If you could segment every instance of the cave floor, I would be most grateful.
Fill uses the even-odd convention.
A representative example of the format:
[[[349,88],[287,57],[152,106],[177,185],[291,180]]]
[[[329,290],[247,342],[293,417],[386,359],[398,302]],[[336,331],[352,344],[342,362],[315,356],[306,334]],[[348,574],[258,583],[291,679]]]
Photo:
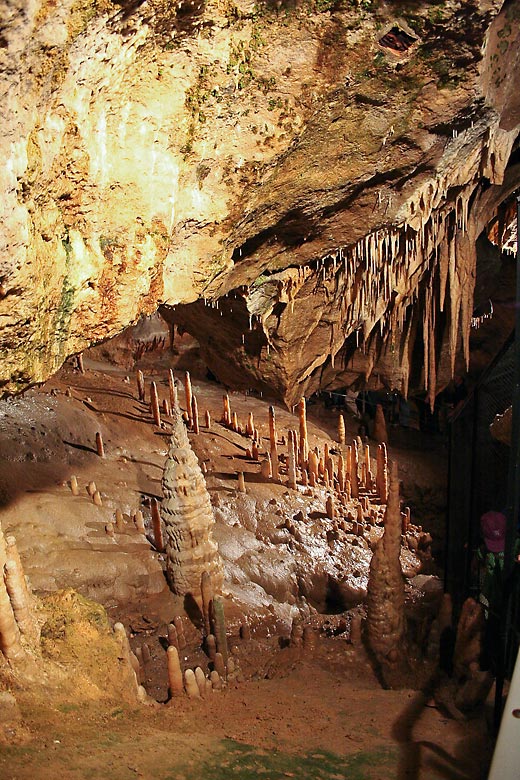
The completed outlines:
[[[370,683],[370,674],[353,679],[324,668],[312,660],[300,660],[272,679],[251,680],[212,694],[207,700],[193,701],[182,697],[169,705],[135,708],[121,703],[66,701],[56,703],[19,699],[23,720],[9,743],[0,747],[0,777],[14,780],[64,778],[78,780],[90,778],[178,780],[204,780],[212,778],[263,778],[274,780],[293,777],[302,780],[369,780],[391,778],[398,780],[485,779],[490,747],[483,716],[461,723],[449,719],[413,690],[385,691]]]
[[[199,702],[180,697],[167,704],[165,628],[175,614],[183,615],[188,643],[184,660],[192,667],[205,662],[197,620],[189,619],[183,603],[165,588],[162,556],[128,522],[131,509],[159,494],[168,437],[153,427],[147,407],[136,401],[135,381],[124,370],[86,359],[85,375],[69,364],[44,386],[2,409],[4,433],[0,445],[3,466],[0,476],[1,521],[6,533],[14,533],[32,585],[40,595],[71,586],[104,604],[111,622],[122,621],[129,630],[132,649],[146,652],[142,682],[155,705],[136,707],[111,697],[109,683],[105,692],[70,695],[17,690],[20,718],[0,718],[0,778],[146,778],[189,780],[209,778],[296,778],[324,780],[384,778],[483,780],[491,751],[485,707],[464,722],[454,721],[416,690],[382,690],[363,651],[349,642],[349,616],[342,609],[310,611],[317,644],[310,649],[287,646],[295,594],[283,591],[286,573],[283,568],[256,576],[266,589],[234,588],[225,609],[239,674],[224,689]],[[403,490],[421,524],[442,544],[442,507],[446,453],[443,439],[423,437],[414,430],[390,430],[390,454],[398,457]],[[236,500],[236,471],[244,469],[249,492],[276,507],[278,523],[286,510],[295,511],[284,485],[263,485],[256,478],[258,467],[245,457],[244,439],[217,426],[212,433],[190,438],[200,461],[208,462],[208,488],[222,497],[213,502],[226,523],[227,502]],[[223,387],[196,375],[192,379],[201,412],[208,407],[215,421],[221,416]],[[267,401],[244,393],[232,393],[231,402],[241,420],[254,410],[264,441],[267,435]],[[337,413],[317,404],[309,406],[309,437],[336,437]],[[409,552],[404,560],[411,574],[434,582],[439,572],[433,560],[418,560]],[[156,379],[163,395],[168,392],[165,367],[170,358],[151,356],[145,368],[147,379]],[[287,529],[267,524],[255,530],[287,557]],[[125,529],[116,542],[103,531],[118,506],[125,512]],[[247,516],[237,523],[234,519],[219,544],[249,533]],[[95,507],[83,488],[94,479],[103,496],[103,508]],[[108,456],[104,460],[95,454],[94,432],[102,429]],[[294,415],[276,406],[279,428],[296,427]],[[241,642],[238,630],[246,615],[251,618],[252,640]],[[77,474],[83,494],[73,498],[68,487],[71,474]],[[358,421],[346,414],[347,439],[357,434]],[[408,602],[428,600],[427,594],[411,589]],[[345,598],[354,598],[357,592],[347,583]],[[68,403],[69,412],[63,417],[56,407]],[[328,566],[334,553],[325,549]]]

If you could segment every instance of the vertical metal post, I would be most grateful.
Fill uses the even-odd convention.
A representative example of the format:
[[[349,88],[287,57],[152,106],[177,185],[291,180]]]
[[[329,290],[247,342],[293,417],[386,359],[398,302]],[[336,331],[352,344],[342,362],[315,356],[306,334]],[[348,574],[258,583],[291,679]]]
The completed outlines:
[[[520,239],[520,195],[517,195],[517,234],[516,279],[515,330],[514,361],[514,379],[512,403],[512,418],[506,516],[507,522],[504,556],[502,617],[501,624],[502,630],[499,649],[499,665],[496,676],[495,714],[495,727],[499,725],[502,709],[503,686],[512,649],[511,644],[512,640],[511,585],[514,562],[514,551],[520,508]]]

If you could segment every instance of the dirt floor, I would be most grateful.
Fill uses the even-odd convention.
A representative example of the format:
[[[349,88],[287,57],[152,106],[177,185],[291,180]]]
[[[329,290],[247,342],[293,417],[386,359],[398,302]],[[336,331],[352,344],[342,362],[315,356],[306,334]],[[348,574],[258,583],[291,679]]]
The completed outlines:
[[[370,551],[382,532],[383,507],[371,498],[372,517],[357,534],[346,509],[341,527],[332,526],[325,513],[326,489],[292,490],[259,477],[259,464],[246,455],[247,438],[220,425],[224,388],[208,379],[193,344],[179,343],[174,360],[168,350],[145,353],[141,362],[147,381],[156,380],[161,398],[167,397],[167,369],[173,364],[183,406],[182,373],[189,368],[202,419],[206,409],[211,412],[213,427],[189,438],[204,469],[216,520],[214,534],[223,558],[228,639],[235,668],[224,690],[212,692],[199,701],[180,696],[169,701],[166,667],[167,627],[176,615],[184,622],[187,644],[180,655],[184,668],[209,667],[202,645],[200,618],[185,600],[172,594],[166,585],[164,553],[155,550],[150,517],[150,499],[161,499],[162,472],[168,445],[168,417],[161,429],[153,425],[148,405],[138,402],[134,372],[105,362],[97,352],[85,357],[83,374],[71,360],[47,385],[1,405],[0,474],[0,519],[5,535],[14,535],[32,588],[43,600],[68,587],[104,605],[110,625],[122,621],[141,664],[141,680],[150,699],[146,705],[116,693],[102,655],[85,651],[82,672],[71,686],[81,641],[71,656],[58,649],[45,651],[56,667],[40,684],[19,679],[0,685],[0,778],[176,778],[314,778],[485,779],[492,748],[485,705],[460,722],[452,719],[436,706],[430,691],[383,690],[361,645],[354,643],[350,630],[354,615],[364,615]],[[411,507],[412,527],[403,542],[401,561],[406,578],[407,615],[417,642],[442,596],[441,563],[447,449],[443,438],[396,427],[389,429],[389,457],[398,459],[403,503]],[[308,407],[310,446],[336,443],[338,413],[318,400]],[[268,400],[250,394],[230,393],[231,405],[242,422],[252,410],[264,444],[268,437]],[[304,645],[290,645],[291,624],[296,617],[308,625],[311,639]],[[275,404],[278,432],[297,427],[297,416]],[[105,532],[119,508],[124,515],[124,528],[113,536]],[[358,434],[359,419],[344,409],[348,440]],[[138,533],[131,516],[138,508],[143,512],[147,534]],[[102,506],[94,504],[86,489],[93,480],[101,494]],[[102,432],[106,457],[97,456],[95,434]],[[245,472],[246,494],[237,493],[237,472]],[[71,495],[70,476],[77,476],[81,495]],[[245,622],[252,637],[241,639]]]

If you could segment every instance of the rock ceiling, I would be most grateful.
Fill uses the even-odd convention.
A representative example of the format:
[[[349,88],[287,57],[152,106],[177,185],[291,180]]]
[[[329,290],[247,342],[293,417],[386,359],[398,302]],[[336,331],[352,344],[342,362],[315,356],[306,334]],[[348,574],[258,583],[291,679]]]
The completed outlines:
[[[0,69],[2,104],[2,223],[0,265],[0,388],[10,394],[53,373],[67,356],[113,335],[162,304],[164,315],[198,337],[211,370],[229,384],[268,389],[290,404],[321,387],[351,383],[356,376],[378,371],[393,385],[406,390],[415,361],[433,400],[439,371],[447,376],[459,353],[468,358],[479,238],[520,183],[519,102],[520,1],[418,2],[307,0],[303,2],[145,2],[2,0],[1,6]],[[497,228],[493,234],[506,244],[512,234]]]

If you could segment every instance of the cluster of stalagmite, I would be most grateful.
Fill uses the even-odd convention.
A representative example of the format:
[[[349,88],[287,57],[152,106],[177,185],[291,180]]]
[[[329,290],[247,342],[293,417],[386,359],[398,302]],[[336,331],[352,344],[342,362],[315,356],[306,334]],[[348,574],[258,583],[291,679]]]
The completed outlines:
[[[369,646],[381,668],[383,675],[390,669],[396,669],[406,662],[405,641],[406,629],[404,611],[404,579],[400,562],[402,522],[399,500],[399,487],[397,465],[394,461],[392,465],[388,499],[384,521],[384,532],[375,549],[370,566],[368,590],[366,633]]]
[[[167,560],[167,575],[170,586],[175,593],[183,595],[187,593],[199,594],[202,572],[207,571],[211,576],[215,588],[219,590],[222,582],[222,565],[217,546],[212,539],[212,531],[214,520],[211,504],[205,481],[197,459],[190,445],[186,429],[178,410],[172,409],[172,434],[163,477],[163,500],[161,506],[161,514],[165,529],[165,545]]]

